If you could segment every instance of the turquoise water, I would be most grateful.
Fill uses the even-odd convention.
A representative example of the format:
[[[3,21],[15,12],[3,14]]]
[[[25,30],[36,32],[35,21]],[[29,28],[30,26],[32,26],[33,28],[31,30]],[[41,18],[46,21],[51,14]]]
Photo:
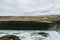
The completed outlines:
[[[47,30],[49,31],[45,30],[46,31],[42,30],[0,30],[0,37],[7,35],[15,35],[20,37],[21,39],[22,40],[59,40],[60,38],[60,36],[58,32],[54,31],[50,30],[52,31]],[[37,33],[41,33],[39,32],[44,32],[49,34],[48,37],[43,36]]]

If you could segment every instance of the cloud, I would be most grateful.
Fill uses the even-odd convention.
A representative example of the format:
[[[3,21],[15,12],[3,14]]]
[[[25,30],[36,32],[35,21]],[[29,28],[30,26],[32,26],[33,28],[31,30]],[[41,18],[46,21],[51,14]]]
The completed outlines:
[[[46,15],[60,15],[60,0],[0,0],[0,16],[33,16]]]

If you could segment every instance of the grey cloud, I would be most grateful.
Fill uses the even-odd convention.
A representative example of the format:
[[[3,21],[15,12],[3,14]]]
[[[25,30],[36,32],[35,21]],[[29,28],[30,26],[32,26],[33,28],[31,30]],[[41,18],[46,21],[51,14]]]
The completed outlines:
[[[55,16],[55,12],[59,14],[60,12],[59,13],[60,10],[60,6],[58,9],[57,6],[58,8],[57,4],[60,4],[59,2],[60,2],[59,0],[27,0],[29,1],[25,0],[27,1],[23,0],[21,1],[19,0],[19,3],[18,0],[10,0],[10,3],[8,0],[4,1],[6,0],[0,0],[0,16],[5,15],[6,16],[10,16],[8,15],[13,16],[32,16],[45,15],[53,15],[54,14]],[[26,4],[22,2],[25,1],[26,3]],[[20,4],[20,2],[21,2],[21,3]],[[55,6],[56,6],[56,7],[55,8]],[[1,13],[2,13],[2,14],[1,15]]]

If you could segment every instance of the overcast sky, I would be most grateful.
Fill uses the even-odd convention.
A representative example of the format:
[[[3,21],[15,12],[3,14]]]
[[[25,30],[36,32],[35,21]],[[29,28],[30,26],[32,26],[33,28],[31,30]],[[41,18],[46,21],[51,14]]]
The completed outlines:
[[[46,15],[60,15],[60,0],[0,0],[0,16],[33,16]]]

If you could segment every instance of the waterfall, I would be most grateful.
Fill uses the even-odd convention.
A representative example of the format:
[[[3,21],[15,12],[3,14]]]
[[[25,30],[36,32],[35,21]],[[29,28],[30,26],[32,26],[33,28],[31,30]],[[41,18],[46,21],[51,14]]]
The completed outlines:
[[[41,30],[21,30],[17,31],[16,29],[16,31],[12,30],[0,30],[0,37],[7,35],[15,35],[21,38],[21,40],[60,40],[60,34],[59,33],[55,31],[49,30],[47,31],[46,29],[45,31],[43,30],[39,31]],[[42,36],[43,35],[37,33],[40,33],[43,32],[49,34],[48,37],[44,37],[47,36],[44,34],[42,34],[46,36]]]

